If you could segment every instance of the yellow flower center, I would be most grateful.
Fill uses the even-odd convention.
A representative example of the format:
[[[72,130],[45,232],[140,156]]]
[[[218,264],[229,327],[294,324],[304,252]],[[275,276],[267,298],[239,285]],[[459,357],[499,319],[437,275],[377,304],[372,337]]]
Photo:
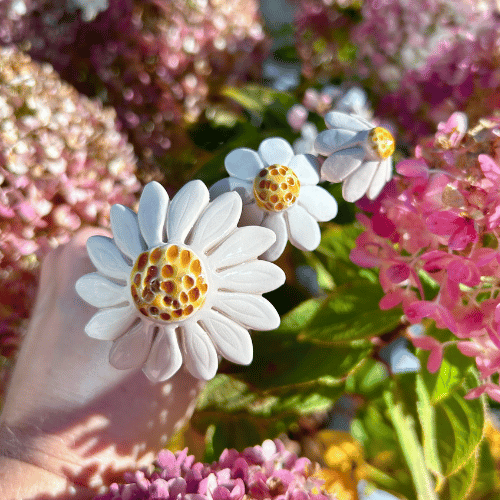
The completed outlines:
[[[290,207],[296,202],[300,189],[300,181],[292,169],[282,165],[275,164],[261,170],[254,179],[253,189],[256,202],[259,207],[265,210],[273,212],[279,212]]]
[[[369,132],[368,140],[370,149],[374,152],[377,157],[381,159],[386,159],[394,153],[395,147],[395,141],[391,133],[387,129],[380,127],[376,127]]]
[[[174,244],[161,246],[153,248],[140,254],[134,264],[131,274],[131,292],[133,300],[136,306],[143,315],[156,321],[168,323],[185,319],[201,308],[205,300],[208,287],[200,260],[192,250]]]

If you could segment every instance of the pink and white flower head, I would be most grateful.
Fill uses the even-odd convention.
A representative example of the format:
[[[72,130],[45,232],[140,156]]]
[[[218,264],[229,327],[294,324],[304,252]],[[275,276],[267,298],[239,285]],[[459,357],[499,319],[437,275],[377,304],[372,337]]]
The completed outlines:
[[[258,225],[271,229],[276,235],[276,242],[261,257],[266,260],[274,261],[282,254],[288,240],[296,247],[305,251],[312,251],[319,245],[321,237],[318,221],[330,221],[337,213],[337,204],[334,198],[324,189],[316,185],[319,181],[318,162],[314,156],[306,154],[295,154],[291,146],[285,139],[275,137],[264,140],[256,151],[246,148],[235,149],[225,157],[225,167],[230,176],[219,181],[210,188],[211,197],[214,198],[227,191],[236,191],[241,195],[243,202],[242,220],[239,225]]]
[[[375,199],[392,176],[392,157],[395,147],[395,142],[391,132],[381,127],[377,127],[359,115],[348,114],[337,111],[331,111],[325,115],[325,122],[328,130],[322,132],[317,136],[314,147],[318,153],[327,157],[321,168],[321,178],[330,182],[343,182],[342,193],[345,200],[351,202],[357,201],[366,194],[369,199]]]
[[[277,265],[257,259],[276,239],[272,230],[254,226],[237,228],[243,202],[236,193],[226,193],[210,203],[208,190],[202,181],[190,181],[170,201],[167,192],[159,183],[151,182],[145,187],[140,200],[137,214],[123,205],[113,205],[110,216],[113,238],[93,236],[87,242],[88,254],[98,271],[79,278],[75,289],[85,301],[102,309],[89,320],[85,330],[90,337],[114,342],[109,357],[110,364],[118,369],[136,369],[141,367],[151,381],[164,381],[173,376],[184,363],[193,376],[207,380],[214,377],[218,367],[218,354],[237,364],[248,364],[252,361],[253,349],[248,329],[269,330],[278,327],[280,318],[273,306],[260,295],[275,289],[284,283],[285,275]]]

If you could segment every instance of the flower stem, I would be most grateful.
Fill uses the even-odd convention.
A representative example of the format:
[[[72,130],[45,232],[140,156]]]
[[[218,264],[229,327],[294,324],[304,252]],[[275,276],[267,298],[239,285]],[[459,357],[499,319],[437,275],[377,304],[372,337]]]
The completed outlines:
[[[412,416],[404,414],[401,402],[395,402],[394,397],[391,391],[385,391],[383,396],[389,411],[389,415],[396,431],[401,448],[407,464],[410,470],[417,495],[417,500],[438,500],[434,487],[434,482],[426,465],[422,446],[419,441],[415,429],[415,422]]]

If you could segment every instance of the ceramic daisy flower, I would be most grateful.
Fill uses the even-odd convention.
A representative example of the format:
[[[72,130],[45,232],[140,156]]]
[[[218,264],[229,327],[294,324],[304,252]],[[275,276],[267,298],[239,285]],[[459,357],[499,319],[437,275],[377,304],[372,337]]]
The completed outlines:
[[[240,225],[258,225],[271,229],[276,235],[276,242],[261,257],[270,261],[276,260],[282,253],[288,240],[296,247],[302,250],[312,251],[319,245],[321,237],[318,221],[328,221],[337,215],[337,204],[334,198],[324,189],[316,185],[319,181],[317,158],[308,154],[295,154],[290,144],[282,138],[269,138],[262,142],[257,151],[246,148],[237,148],[225,157],[225,167],[230,176],[219,181],[209,189],[212,199],[228,191],[237,191],[243,199],[243,207]]]
[[[343,198],[347,201],[352,202],[356,201],[366,194],[369,199],[375,199],[392,176],[392,157],[395,147],[395,140],[389,131],[381,127],[375,127],[369,121],[358,115],[352,115],[336,111],[331,111],[325,115],[325,120],[328,130],[322,132],[317,136],[314,147],[318,153],[327,157],[321,168],[321,179],[333,182],[343,182],[342,189]]]
[[[254,226],[237,228],[242,206],[241,198],[235,193],[227,193],[209,204],[209,193],[202,181],[192,181],[185,185],[170,202],[165,190],[159,183],[151,182],[144,188],[137,213],[121,205],[111,207],[110,219],[113,238],[93,236],[87,242],[88,255],[98,271],[81,277],[76,284],[76,290],[84,300],[100,309],[87,324],[85,330],[90,337],[113,342],[109,356],[110,364],[119,369],[142,368],[151,381],[163,381],[175,374],[183,362],[194,377],[207,380],[214,376],[218,367],[218,354],[237,364],[250,364],[253,354],[252,342],[248,329],[269,330],[277,327],[281,321],[275,309],[261,294],[275,289],[284,283],[285,275],[278,266],[256,258],[275,242],[275,234],[268,229]]]

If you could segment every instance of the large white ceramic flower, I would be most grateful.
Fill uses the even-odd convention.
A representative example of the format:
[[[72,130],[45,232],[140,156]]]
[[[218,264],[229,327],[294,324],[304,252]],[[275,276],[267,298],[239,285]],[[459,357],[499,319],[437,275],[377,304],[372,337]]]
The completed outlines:
[[[356,201],[366,194],[369,199],[375,199],[392,176],[392,156],[395,146],[394,138],[389,131],[381,127],[376,127],[359,115],[352,115],[333,110],[325,115],[325,120],[328,130],[322,132],[317,136],[314,146],[318,153],[327,157],[321,168],[321,179],[333,182],[343,182],[342,189],[343,198],[347,201],[352,202]]]
[[[268,138],[261,143],[257,152],[247,148],[237,148],[225,157],[225,167],[230,176],[219,181],[209,189],[212,199],[227,191],[237,191],[243,199],[242,218],[239,225],[260,225],[273,230],[276,235],[276,243],[263,254],[262,258],[271,261],[276,260],[282,253],[288,240],[299,249],[309,251],[313,250],[319,245],[321,237],[318,221],[327,221],[336,216],[337,204],[334,198],[324,189],[316,185],[319,181],[318,162],[314,156],[306,154],[295,155],[293,149],[287,141],[281,138]]]
[[[284,273],[278,266],[256,258],[275,242],[275,234],[268,229],[254,226],[237,228],[243,202],[236,193],[227,193],[210,203],[208,190],[202,181],[192,181],[185,185],[169,203],[169,196],[160,184],[151,181],[143,190],[137,214],[122,205],[113,205],[110,216],[113,238],[93,236],[87,242],[88,255],[98,270],[77,280],[76,290],[85,301],[102,309],[89,320],[85,330],[90,337],[113,342],[109,356],[110,364],[119,369],[141,368],[152,381],[165,381],[178,370],[183,362],[195,377],[208,380],[214,376],[218,367],[218,354],[237,364],[249,364],[254,353],[248,329],[267,330],[278,327],[280,319],[275,309],[261,294],[273,290],[285,282]]]

